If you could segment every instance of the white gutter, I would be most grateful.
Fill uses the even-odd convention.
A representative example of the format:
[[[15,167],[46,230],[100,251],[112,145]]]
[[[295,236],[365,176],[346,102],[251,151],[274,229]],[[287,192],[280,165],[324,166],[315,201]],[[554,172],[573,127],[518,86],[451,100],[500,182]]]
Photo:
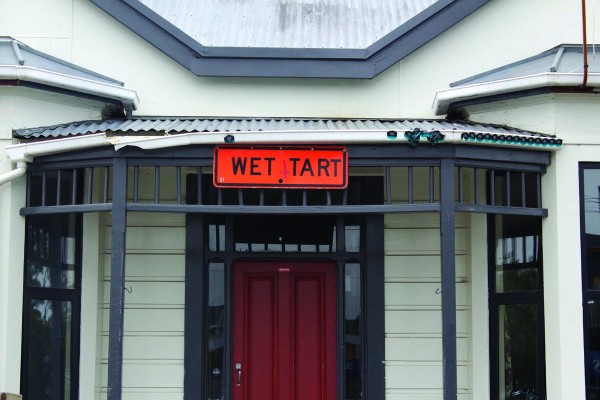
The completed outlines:
[[[437,91],[433,105],[433,109],[436,115],[445,115],[452,103],[490,96],[513,92],[546,87],[580,87],[583,74],[579,73],[557,73],[550,72],[499,80],[469,85],[460,86],[448,89]],[[600,88],[600,74],[597,73],[588,75],[587,87]]]
[[[6,154],[12,162],[31,162],[35,157],[52,154],[98,147],[103,146],[110,145],[104,133],[81,136],[77,136],[59,139],[13,145],[5,147]]]
[[[21,162],[17,162],[17,164],[16,169],[12,170],[9,172],[2,175],[0,175],[0,186],[1,186],[10,181],[19,177],[23,176],[26,172],[27,167],[27,163],[23,161],[19,161]]]
[[[5,150],[8,157],[12,162],[30,162],[36,157],[53,154],[112,145],[115,150],[130,146],[146,150],[203,144],[204,145],[250,144],[266,145],[301,144],[308,145],[331,144],[343,145],[350,144],[389,143],[409,143],[402,130],[394,131],[396,136],[388,135],[389,130],[364,130],[358,131],[330,130],[328,131],[278,131],[226,132],[216,133],[196,132],[181,134],[161,136],[107,136],[105,132],[101,133],[7,146]],[[466,141],[461,137],[465,133],[500,135],[490,131],[439,130],[444,136],[444,143],[464,144],[519,148],[525,148],[544,151],[557,151],[561,145],[553,146],[530,145],[493,142],[489,140]],[[531,135],[507,134],[503,135],[515,138],[531,138]],[[428,146],[429,142],[424,136],[419,142],[421,146]],[[231,137],[234,141],[226,143],[226,137]],[[543,135],[539,138],[548,138]]]
[[[121,102],[127,110],[136,110],[139,104],[139,99],[135,90],[125,88],[119,85],[95,81],[93,80],[27,66],[21,65],[0,65],[0,80],[19,80],[38,83],[46,85],[75,91],[107,98],[117,100]]]

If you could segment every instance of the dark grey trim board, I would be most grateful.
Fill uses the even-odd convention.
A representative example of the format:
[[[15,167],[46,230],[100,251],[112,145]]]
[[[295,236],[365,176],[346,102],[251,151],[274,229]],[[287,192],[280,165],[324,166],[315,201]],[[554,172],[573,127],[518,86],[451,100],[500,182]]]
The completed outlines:
[[[137,0],[90,0],[95,4],[164,53],[198,76],[233,77],[282,77],[371,79],[439,35],[487,3],[490,0],[443,0],[435,4],[366,49],[334,49],[234,48],[212,48],[204,46],[191,38]]]
[[[204,224],[202,215],[186,215],[185,283],[184,340],[184,400],[191,400],[199,398],[198,394],[204,393],[204,383],[203,360],[205,356],[204,340],[205,328],[204,285],[206,281],[204,263]]]
[[[455,247],[455,212],[454,195],[455,191],[454,180],[454,159],[443,159],[441,166],[441,201],[440,224],[441,250],[442,328],[443,374],[443,400],[457,400],[457,331],[456,324]]]
[[[364,329],[365,350],[367,353],[365,363],[365,387],[364,391],[366,399],[385,399],[385,312],[384,289],[384,245],[383,241],[384,231],[384,216],[380,214],[366,216],[366,259],[365,304],[366,315]]]
[[[124,315],[125,296],[124,292],[125,282],[125,255],[126,225],[127,213],[125,208],[127,195],[126,190],[127,165],[125,158],[114,161],[113,196],[112,224],[111,270],[110,285],[109,337],[107,400],[121,400],[122,396],[123,341]]]

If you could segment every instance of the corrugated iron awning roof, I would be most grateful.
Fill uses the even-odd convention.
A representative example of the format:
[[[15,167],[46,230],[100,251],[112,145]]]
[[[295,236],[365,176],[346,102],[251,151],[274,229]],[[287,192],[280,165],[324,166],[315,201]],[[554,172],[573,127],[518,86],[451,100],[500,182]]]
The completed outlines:
[[[494,134],[509,134],[520,135],[551,136],[538,133],[525,131],[503,126],[456,121],[430,119],[426,120],[408,119],[403,120],[347,119],[261,119],[233,118],[229,119],[211,118],[135,118],[124,119],[93,121],[82,121],[58,125],[33,128],[15,129],[12,136],[21,139],[33,139],[56,138],[91,134],[103,132],[108,132],[120,135],[170,135],[197,132],[233,132],[288,131],[333,131],[382,130],[411,131],[415,129],[426,131],[451,131],[480,132]]]

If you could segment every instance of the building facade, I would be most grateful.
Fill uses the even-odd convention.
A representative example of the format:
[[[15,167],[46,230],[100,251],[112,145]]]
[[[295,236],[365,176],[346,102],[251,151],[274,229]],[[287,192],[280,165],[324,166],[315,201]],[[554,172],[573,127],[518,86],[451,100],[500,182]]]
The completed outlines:
[[[596,18],[592,3],[474,0],[350,2],[85,0],[36,1],[6,2],[0,20],[0,370],[0,391],[6,398],[45,399],[460,399],[597,399],[600,379],[598,368],[599,284],[596,264],[600,190],[600,140],[596,132],[600,66],[592,43]]]

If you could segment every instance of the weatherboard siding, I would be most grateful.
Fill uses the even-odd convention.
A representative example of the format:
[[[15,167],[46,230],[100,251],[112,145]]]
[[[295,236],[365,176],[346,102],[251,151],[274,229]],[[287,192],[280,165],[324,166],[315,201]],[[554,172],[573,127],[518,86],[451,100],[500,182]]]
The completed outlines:
[[[386,398],[392,400],[440,400],[442,395],[442,324],[440,287],[441,286],[439,214],[397,214],[385,216],[385,312],[386,326],[385,330],[386,344]],[[459,399],[472,399],[471,374],[471,301],[469,272],[469,218],[458,214],[456,222],[456,275],[458,390]]]
[[[184,214],[128,213],[126,248],[126,289],[132,292],[125,292],[123,363],[123,400],[183,399],[184,347],[184,300],[185,278],[184,270],[185,248],[185,218]],[[109,324],[110,255],[111,233],[110,218],[106,218],[103,230],[105,247],[100,286],[104,296],[100,307],[102,324],[99,334],[101,338],[101,373],[99,390],[101,400],[106,398],[108,344]]]

